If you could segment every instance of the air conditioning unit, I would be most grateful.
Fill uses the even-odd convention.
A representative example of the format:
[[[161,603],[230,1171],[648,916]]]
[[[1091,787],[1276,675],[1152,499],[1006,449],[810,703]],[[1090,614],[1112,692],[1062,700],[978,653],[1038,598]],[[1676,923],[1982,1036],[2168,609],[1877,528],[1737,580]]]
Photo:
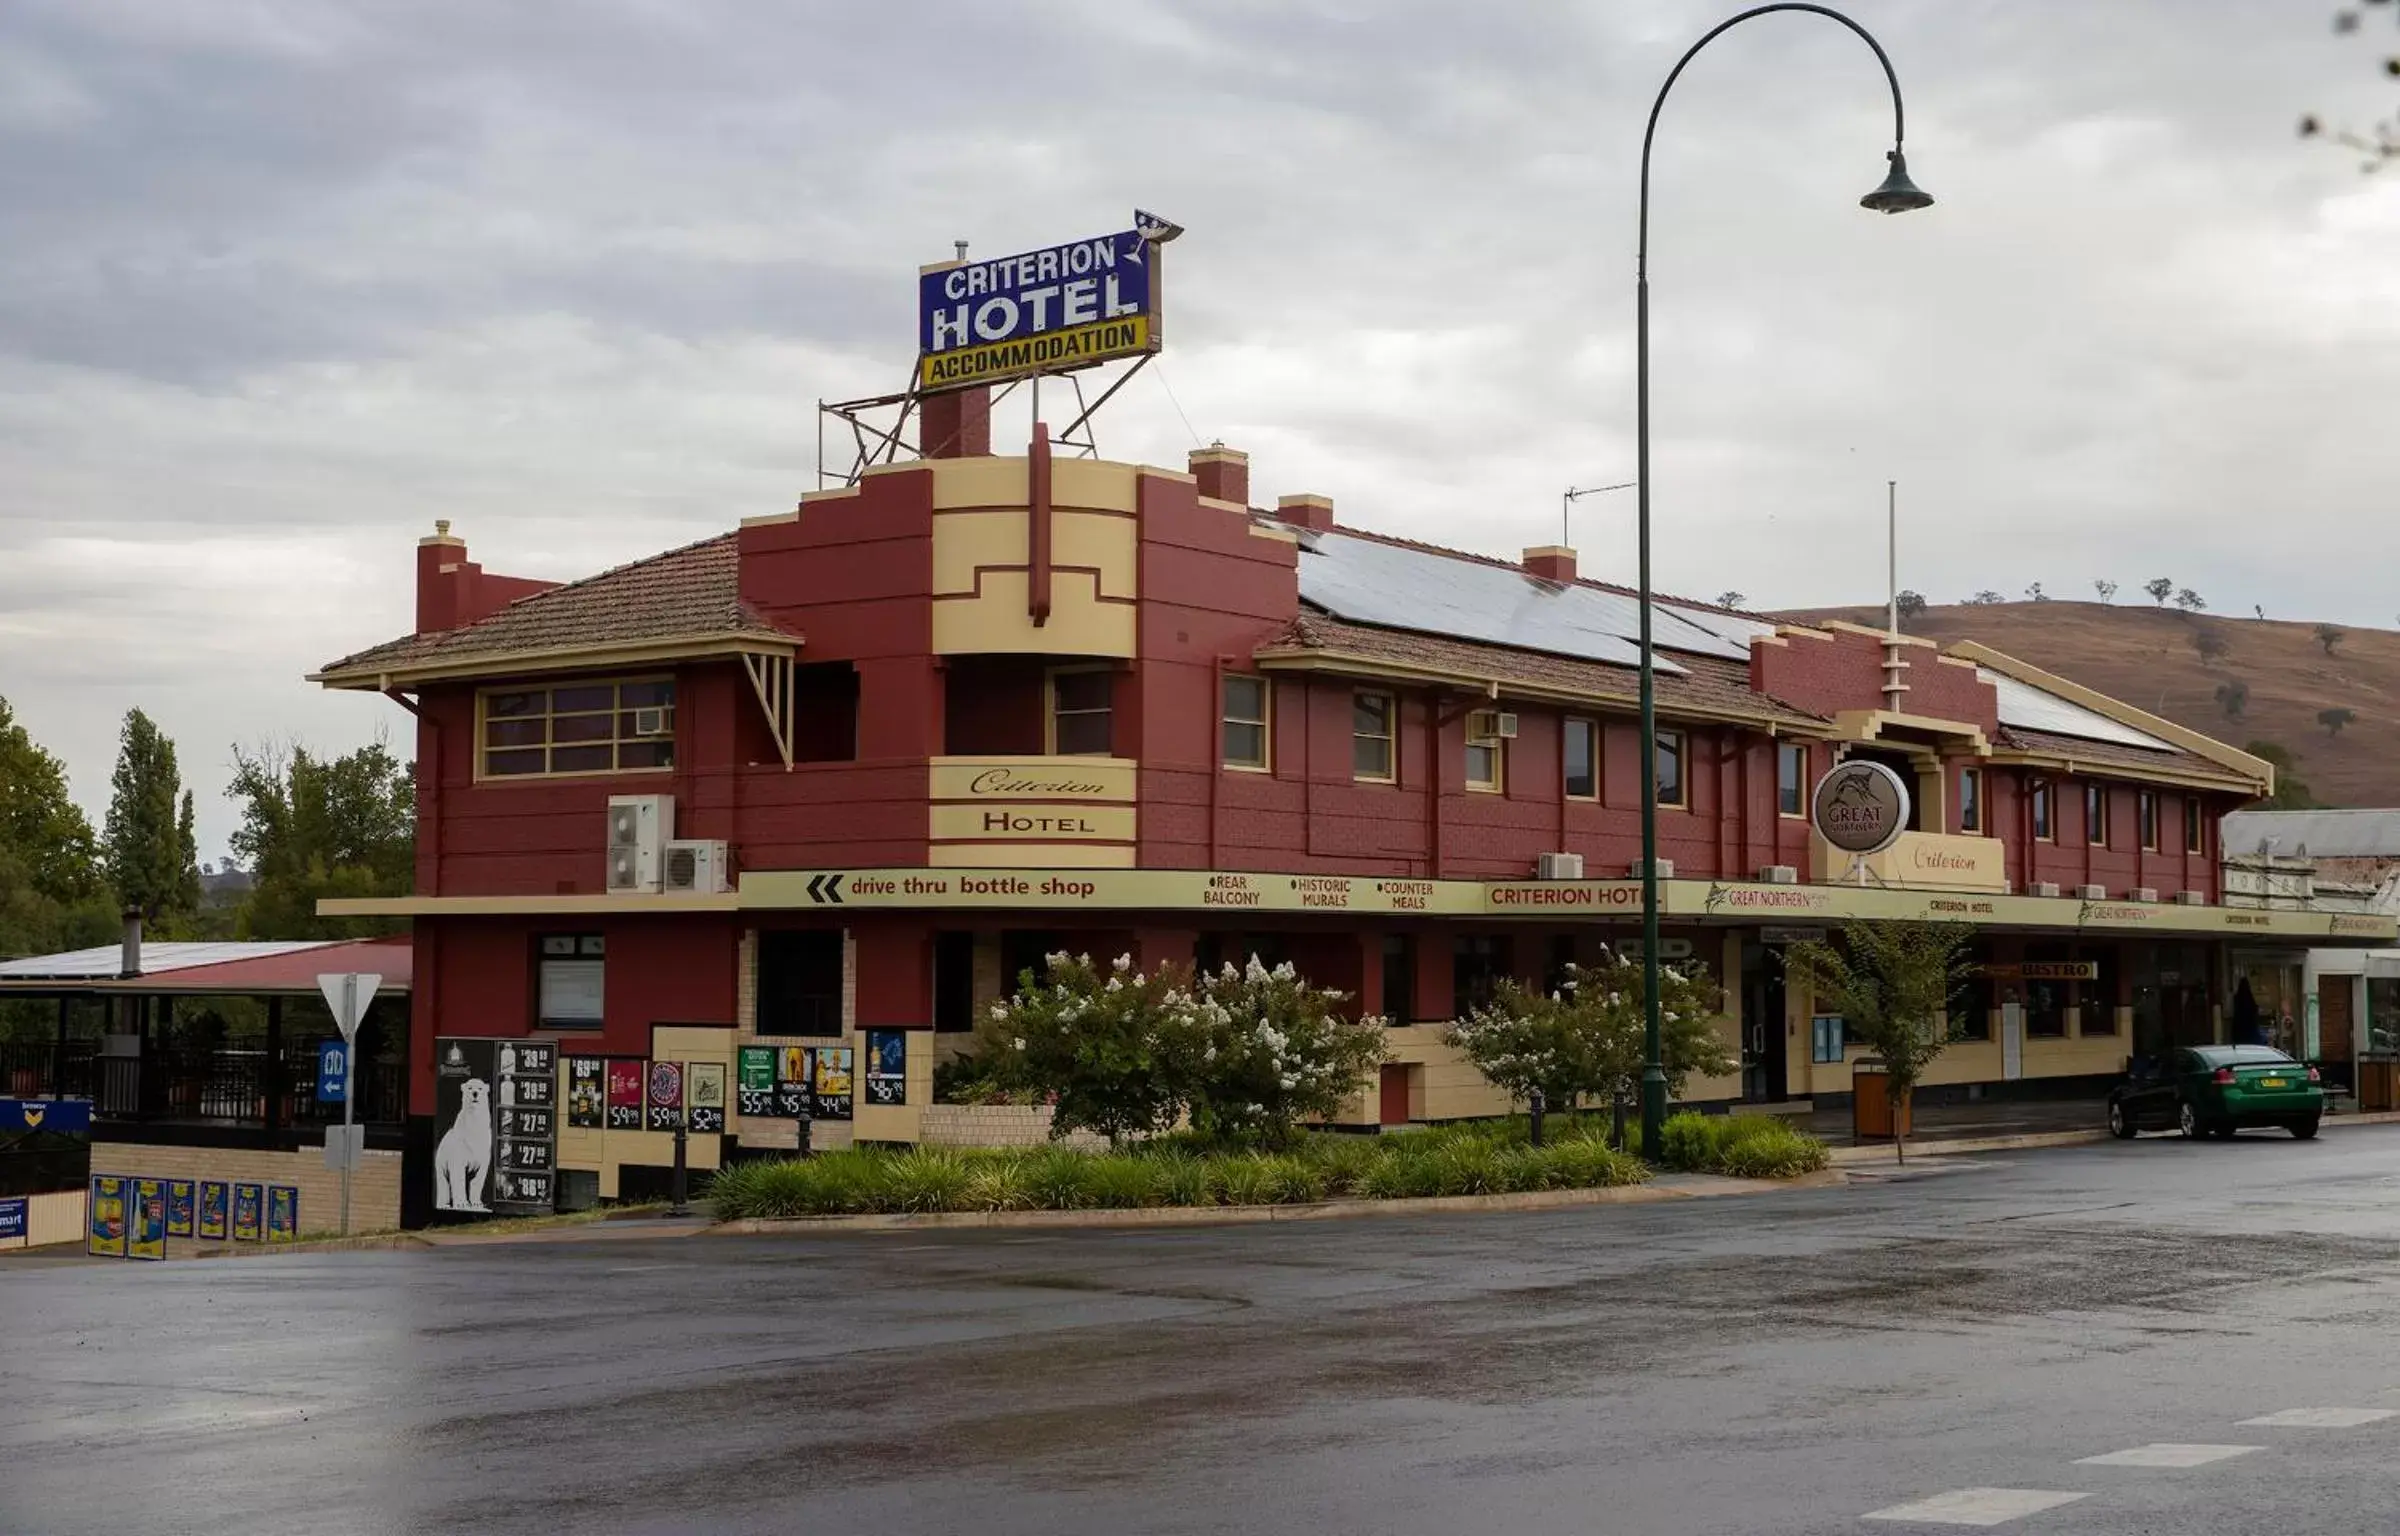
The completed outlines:
[[[2046,881],[2032,881],[2027,886],[2027,893],[2033,897],[2056,898],[2062,894],[2059,883]]]
[[[1513,740],[1518,736],[1518,717],[1514,712],[1487,710],[1473,711],[1468,717],[1467,732],[1469,740],[1480,743]]]
[[[2207,904],[2206,892],[2193,890],[2183,890],[2175,893],[2173,899],[2176,904],[2191,906],[2203,906]]]
[[[2076,893],[2079,898],[2086,901],[2098,901],[2106,899],[2107,892],[2105,886],[2100,884],[2083,884],[2076,887]]]
[[[1671,860],[1661,859],[1656,862],[1657,878],[1661,880],[1672,880],[1675,876],[1675,865]],[[1638,860],[1629,866],[1629,878],[1640,879],[1643,874],[1643,864]]]
[[[1536,877],[1545,880],[1579,880],[1584,878],[1584,859],[1579,853],[1553,852],[1537,855]]]
[[[666,891],[720,895],[730,889],[730,874],[726,841],[722,840],[678,839],[665,843],[662,885]]]
[[[2128,897],[2135,902],[2155,904],[2160,901],[2159,889],[2152,887],[2136,887],[2129,890]]]
[[[1798,884],[1800,874],[1795,866],[1777,864],[1760,867],[1758,874],[1759,882],[1775,884]]]
[[[659,737],[671,734],[667,709],[661,705],[637,708],[634,713],[634,735],[642,737]]]
[[[606,889],[611,892],[656,892],[661,888],[663,851],[673,835],[674,799],[667,795],[612,796],[608,802],[607,865]]]

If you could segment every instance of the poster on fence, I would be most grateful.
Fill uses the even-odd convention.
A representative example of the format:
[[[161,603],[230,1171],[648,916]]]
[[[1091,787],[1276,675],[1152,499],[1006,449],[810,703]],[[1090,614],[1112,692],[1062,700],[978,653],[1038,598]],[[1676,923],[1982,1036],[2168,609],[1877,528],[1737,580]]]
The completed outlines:
[[[88,1228],[87,1251],[94,1256],[125,1257],[127,1241],[129,1182],[124,1176],[94,1175],[91,1180],[88,1208]]]
[[[299,1189],[290,1185],[273,1185],[268,1187],[265,1220],[265,1239],[271,1243],[288,1243],[296,1241],[299,1233]]]
[[[150,1178],[137,1178],[132,1181],[132,1197],[128,1213],[127,1254],[131,1259],[157,1261],[165,1259],[166,1217],[165,1180]]]
[[[567,1124],[570,1128],[599,1129],[606,1124],[606,1061],[599,1057],[571,1056],[567,1058]]]
[[[725,1130],[726,1068],[722,1062],[693,1062],[688,1065],[686,1075],[687,1125],[692,1134],[719,1134]]]
[[[190,1239],[196,1236],[195,1223],[196,1183],[191,1180],[169,1180],[167,1184],[166,1232],[168,1236]]]
[[[880,1106],[906,1105],[906,1032],[898,1029],[868,1030],[865,1034],[867,1065],[865,1077],[865,1099],[868,1104]]]
[[[230,1184],[223,1180],[202,1180],[199,1187],[199,1206],[197,1218],[197,1236],[203,1240],[224,1241],[229,1235]]]
[[[234,1240],[242,1242],[257,1242],[263,1239],[264,1213],[264,1187],[261,1183],[238,1182],[233,1185],[232,1202],[232,1232]]]

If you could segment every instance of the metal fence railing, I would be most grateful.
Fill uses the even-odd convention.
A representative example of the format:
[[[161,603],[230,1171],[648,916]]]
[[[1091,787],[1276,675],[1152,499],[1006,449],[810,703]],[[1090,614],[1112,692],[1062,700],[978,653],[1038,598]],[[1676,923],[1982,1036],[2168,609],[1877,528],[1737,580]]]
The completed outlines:
[[[91,1039],[69,1040],[63,1054],[53,1042],[0,1042],[0,1091],[10,1097],[90,1097],[100,1118],[133,1121],[201,1121],[263,1126],[272,1121],[286,1126],[339,1123],[340,1105],[319,1103],[315,1096],[317,1040],[287,1041],[279,1074],[270,1071],[270,1059],[263,1047],[223,1046],[205,1053],[158,1053],[146,1058],[95,1055]],[[356,1120],[368,1124],[398,1124],[404,1115],[406,1076],[404,1063],[362,1058],[353,1063]]]

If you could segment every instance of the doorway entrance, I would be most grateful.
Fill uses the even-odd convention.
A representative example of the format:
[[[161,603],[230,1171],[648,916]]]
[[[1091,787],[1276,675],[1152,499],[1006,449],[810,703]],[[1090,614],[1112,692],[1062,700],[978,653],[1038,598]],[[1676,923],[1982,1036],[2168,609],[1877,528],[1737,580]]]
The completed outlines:
[[[1776,1103],[1788,1099],[1787,1035],[1784,967],[1780,949],[1757,942],[1743,943],[1741,967],[1742,1038],[1742,1100],[1747,1103]]]
[[[2319,1024],[2317,1057],[2326,1084],[2353,1090],[2353,1065],[2355,1054],[2355,1022],[2354,993],[2357,983],[2352,975],[2325,973],[2318,977]]]
[[[1379,1119],[1381,1125],[1388,1127],[1407,1126],[1411,1119],[1411,1066],[1398,1063],[1386,1063],[1380,1068]]]

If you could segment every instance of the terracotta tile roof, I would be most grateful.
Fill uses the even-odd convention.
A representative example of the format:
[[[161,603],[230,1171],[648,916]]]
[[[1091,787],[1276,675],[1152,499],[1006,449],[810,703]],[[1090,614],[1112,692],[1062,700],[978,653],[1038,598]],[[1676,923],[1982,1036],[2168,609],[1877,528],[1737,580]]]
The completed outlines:
[[[2251,787],[2255,782],[2212,760],[2179,748],[2155,750],[2005,725],[2001,728],[1997,745],[2005,749],[2062,757],[2092,768],[2122,768],[2136,774],[2146,771],[2169,771],[2186,775],[2198,774],[2222,779],[2231,788]]]
[[[493,615],[459,629],[403,637],[328,663],[316,676],[325,679],[438,665],[470,667],[478,660],[589,647],[622,647],[646,642],[719,635],[793,640],[742,601],[738,594],[738,535],[728,532],[516,600]]]
[[[1509,685],[1638,706],[1638,672],[1632,669],[1518,648],[1348,623],[1308,611],[1256,650],[1260,659],[1320,652],[1499,682],[1505,690]],[[1674,658],[1681,674],[1659,673],[1655,680],[1657,706],[1663,714],[1735,715],[1805,729],[1827,725],[1828,721],[1750,689],[1746,665],[1726,659],[1680,654]]]

